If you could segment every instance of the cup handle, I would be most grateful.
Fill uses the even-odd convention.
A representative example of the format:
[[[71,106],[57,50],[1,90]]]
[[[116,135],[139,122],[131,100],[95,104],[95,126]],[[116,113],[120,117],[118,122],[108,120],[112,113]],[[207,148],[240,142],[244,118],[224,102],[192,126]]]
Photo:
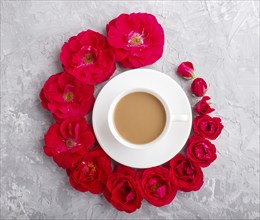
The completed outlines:
[[[181,115],[175,114],[177,115],[172,115],[172,121],[188,121],[188,115],[180,114]]]

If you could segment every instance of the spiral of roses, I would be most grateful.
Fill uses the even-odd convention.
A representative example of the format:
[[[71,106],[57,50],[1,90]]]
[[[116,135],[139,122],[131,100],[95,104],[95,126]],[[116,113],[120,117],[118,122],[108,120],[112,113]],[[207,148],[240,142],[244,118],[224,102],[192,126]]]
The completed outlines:
[[[203,98],[195,105],[194,110],[198,115],[194,120],[193,127],[194,135],[189,138],[186,144],[186,156],[179,153],[164,165],[141,170],[138,170],[118,164],[113,168],[109,157],[96,142],[92,126],[86,121],[85,116],[93,109],[94,101],[94,86],[109,79],[116,69],[115,62],[119,62],[124,68],[135,68],[149,65],[157,61],[162,56],[164,44],[164,31],[154,15],[146,13],[133,13],[129,14],[122,14],[108,23],[106,27],[107,37],[97,32],[90,30],[82,31],[78,35],[70,37],[61,48],[60,60],[65,71],[53,75],[45,82],[39,94],[42,107],[51,112],[55,122],[48,130],[44,137],[44,151],[46,155],[52,158],[56,164],[66,170],[70,184],[75,189],[81,192],[90,192],[94,194],[103,193],[106,200],[112,204],[117,210],[132,213],[141,207],[143,198],[154,206],[160,207],[171,203],[175,197],[178,190],[187,192],[199,190],[203,183],[203,173],[201,168],[209,166],[217,157],[215,145],[208,140],[215,140],[220,134],[224,127],[220,118],[208,116],[216,109],[211,108],[208,101],[210,97],[204,96],[208,88],[207,84],[203,78],[197,78],[192,81],[190,89],[195,96]],[[184,78],[192,80],[196,76],[193,64],[187,61],[182,63],[178,68],[177,73]]]

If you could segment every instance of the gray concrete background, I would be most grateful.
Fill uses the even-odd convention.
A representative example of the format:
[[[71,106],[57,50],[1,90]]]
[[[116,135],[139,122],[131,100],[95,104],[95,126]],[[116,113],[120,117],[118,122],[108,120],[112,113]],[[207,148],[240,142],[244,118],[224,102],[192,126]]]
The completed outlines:
[[[160,1],[155,1],[23,1],[1,1],[1,219],[7,219],[259,219],[259,1]],[[164,28],[166,39],[163,57],[156,63],[148,67],[164,72],[176,80],[188,94],[189,83],[178,77],[175,72],[176,68],[181,61],[189,60],[194,63],[198,75],[205,78],[209,85],[208,95],[212,97],[212,104],[216,109],[215,115],[221,117],[225,126],[221,136],[214,143],[217,148],[218,159],[209,167],[204,170],[205,182],[200,191],[188,193],[178,193],[175,199],[170,205],[158,208],[143,202],[142,208],[131,215],[116,211],[103,197],[75,191],[70,186],[65,172],[54,164],[42,151],[43,136],[52,122],[51,115],[40,107],[38,94],[45,80],[51,75],[62,70],[59,60],[59,51],[64,41],[83,30],[92,29],[105,34],[105,24],[122,13],[138,12],[136,11],[149,12],[155,15]],[[189,95],[191,105],[197,101]],[[124,70],[118,67],[115,75]],[[97,86],[96,94],[104,84]]]

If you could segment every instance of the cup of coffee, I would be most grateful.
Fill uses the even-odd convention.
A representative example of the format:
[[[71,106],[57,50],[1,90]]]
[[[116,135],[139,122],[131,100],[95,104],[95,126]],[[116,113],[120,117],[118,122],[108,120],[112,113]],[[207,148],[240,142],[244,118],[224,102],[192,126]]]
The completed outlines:
[[[108,122],[109,128],[114,138],[124,146],[135,149],[144,149],[152,147],[157,142],[166,135],[172,123],[178,122],[179,123],[188,120],[188,115],[182,114],[173,114],[165,99],[162,98],[159,94],[154,91],[140,88],[124,92],[116,97],[111,104],[108,113]]]

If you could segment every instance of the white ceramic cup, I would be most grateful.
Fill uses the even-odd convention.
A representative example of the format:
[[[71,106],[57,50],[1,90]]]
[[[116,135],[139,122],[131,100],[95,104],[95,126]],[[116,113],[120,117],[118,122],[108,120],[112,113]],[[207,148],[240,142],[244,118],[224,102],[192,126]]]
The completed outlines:
[[[184,114],[172,114],[171,110],[169,106],[165,100],[159,94],[154,91],[146,89],[140,88],[139,89],[135,89],[127,91],[124,92],[118,95],[112,102],[109,108],[108,115],[108,122],[109,128],[112,134],[117,141],[120,142],[123,146],[135,149],[145,149],[149,148],[153,146],[161,139],[166,135],[171,126],[172,122],[178,122],[180,123],[188,120],[188,115]],[[115,126],[114,119],[114,112],[118,102],[125,96],[129,94],[136,92],[145,92],[150,94],[156,97],[162,104],[165,110],[166,114],[166,121],[165,126],[161,134],[156,138],[150,142],[145,144],[135,144],[128,141],[121,136],[118,132]]]

